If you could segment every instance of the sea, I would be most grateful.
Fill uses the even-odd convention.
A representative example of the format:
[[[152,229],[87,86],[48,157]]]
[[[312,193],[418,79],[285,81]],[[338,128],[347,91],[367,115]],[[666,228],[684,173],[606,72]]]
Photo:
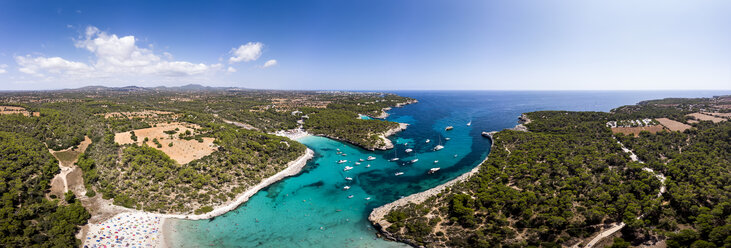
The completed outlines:
[[[731,94],[731,91],[394,91],[399,95],[418,99],[418,103],[390,110],[387,120],[409,124],[407,129],[390,137],[396,148],[385,151],[370,151],[342,142],[322,137],[311,136],[298,140],[316,152],[315,156],[299,174],[282,180],[262,190],[236,209],[213,219],[192,221],[178,220],[169,223],[174,230],[168,240],[172,247],[406,247],[400,243],[377,238],[377,232],[367,219],[371,210],[405,196],[423,191],[444,183],[472,169],[486,158],[490,150],[490,141],[479,134],[484,131],[496,131],[515,126],[521,113],[542,110],[605,111],[624,105],[636,104],[640,101],[672,97],[706,97]],[[440,168],[436,173],[428,174],[429,169]],[[434,151],[436,145],[444,146],[442,150]],[[444,130],[448,126],[454,126],[452,130]],[[345,171],[346,165],[354,169]],[[389,161],[397,157],[399,161]]]

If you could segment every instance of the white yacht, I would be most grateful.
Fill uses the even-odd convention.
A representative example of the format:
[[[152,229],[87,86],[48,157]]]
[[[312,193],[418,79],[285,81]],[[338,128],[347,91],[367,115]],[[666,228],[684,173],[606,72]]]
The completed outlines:
[[[347,171],[353,169],[353,167],[347,166],[343,169],[343,171]]]
[[[389,160],[392,162],[397,161],[400,159],[398,158],[393,158]]]
[[[444,148],[444,146],[440,145],[436,145],[438,146],[435,146],[433,150],[436,151],[438,151]]]
[[[397,172],[396,171],[395,176],[399,176],[404,174],[404,172]]]
[[[367,163],[366,168],[368,168],[372,165],[368,164]]]
[[[436,168],[431,168],[428,173],[431,174],[432,174],[438,171],[439,170],[441,169],[438,167],[434,167]]]
[[[345,177],[345,180],[350,181],[354,180],[350,177]]]
[[[377,158],[373,156],[368,156],[367,160],[370,161],[374,160]]]
[[[365,200],[370,200],[371,198],[372,197],[369,197],[365,198]]]
[[[348,162],[347,160],[340,160],[336,163],[340,164]]]
[[[426,139],[425,143],[430,143],[430,140],[428,139]]]
[[[434,160],[434,164],[438,163],[440,161],[438,160]]]
[[[444,129],[447,131],[451,130],[455,127],[451,126],[448,126]]]
[[[415,159],[411,160],[411,163],[415,163],[419,161],[418,157],[417,159]]]
[[[448,141],[452,139],[448,137],[446,137],[446,138],[444,139]]]
[[[365,161],[365,160],[361,158],[360,160],[359,158],[359,162],[361,162]]]
[[[454,158],[458,157],[458,154],[456,154],[455,153]]]
[[[355,162],[355,165],[360,165],[362,163],[359,162]]]
[[[349,195],[348,198],[350,199],[354,197],[354,195]]]
[[[407,153],[409,153],[413,151],[413,149],[409,148],[404,151]]]
[[[472,121],[471,123],[471,121],[467,123],[467,126],[471,126]]]
[[[350,189],[350,186],[347,186],[347,185],[343,187],[343,190],[347,190]]]

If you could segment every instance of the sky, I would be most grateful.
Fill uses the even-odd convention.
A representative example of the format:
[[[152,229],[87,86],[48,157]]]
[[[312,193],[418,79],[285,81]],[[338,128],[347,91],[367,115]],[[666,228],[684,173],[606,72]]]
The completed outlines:
[[[0,1],[0,90],[27,90],[73,88],[91,85],[118,86],[172,86],[192,84],[268,89],[419,90],[731,90],[731,1],[712,0],[690,1],[586,1],[556,0],[536,1],[514,0],[498,1],[482,0],[448,1],[416,0],[330,1],[48,1],[25,0],[21,1]]]

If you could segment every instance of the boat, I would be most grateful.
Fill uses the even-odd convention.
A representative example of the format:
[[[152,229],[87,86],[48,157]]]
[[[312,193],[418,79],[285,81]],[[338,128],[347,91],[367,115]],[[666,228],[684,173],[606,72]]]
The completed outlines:
[[[340,154],[343,156],[347,156],[348,155],[344,153]]]
[[[440,161],[438,160],[434,160],[434,164],[438,163]]]
[[[430,143],[430,140],[428,139],[426,139],[425,143]]]
[[[362,163],[359,162],[355,162],[355,165],[360,165]]]
[[[436,168],[431,168],[428,173],[431,174],[432,174],[438,171],[439,170],[441,169],[438,167],[434,167]]]
[[[394,158],[390,159],[389,161],[393,162],[394,161],[398,161],[399,159],[397,155],[397,149],[394,149]]]
[[[365,200],[370,200],[372,198],[370,197],[366,197]]]
[[[451,126],[448,126],[444,129],[447,131],[451,130],[455,127]]]
[[[353,167],[347,166],[343,169],[343,171],[347,171],[353,169]]]
[[[471,123],[471,121],[467,123],[467,126],[471,126],[472,121]]]
[[[433,150],[436,151],[438,151],[444,148],[444,146],[440,145],[436,145],[438,146],[435,146]]]
[[[404,151],[407,153],[409,153],[413,151],[413,149],[409,148]]]
[[[350,199],[354,197],[354,195],[349,195],[348,198]]]
[[[340,164],[348,162],[347,160],[340,160],[336,163]]]
[[[335,150],[340,151],[340,149],[338,148]]]
[[[454,156],[455,158],[458,157],[458,154],[455,154]]]
[[[361,158],[360,160],[359,158],[359,162],[361,162],[365,161],[365,160]]]
[[[368,164],[367,163],[366,168],[368,168],[372,165]]]
[[[347,190],[350,189],[350,186],[347,186],[347,185],[343,187],[343,190]]]
[[[339,155],[343,153],[339,151],[335,153]]]
[[[405,174],[402,172],[397,172],[396,171],[395,176],[399,176]]]
[[[411,163],[415,163],[419,161],[418,157],[417,159],[415,159],[411,160]]]
[[[452,138],[447,137],[444,139],[448,141]]]
[[[350,181],[354,180],[350,177],[345,177],[345,180]]]
[[[368,156],[367,160],[370,161],[374,160],[377,158],[373,156]]]

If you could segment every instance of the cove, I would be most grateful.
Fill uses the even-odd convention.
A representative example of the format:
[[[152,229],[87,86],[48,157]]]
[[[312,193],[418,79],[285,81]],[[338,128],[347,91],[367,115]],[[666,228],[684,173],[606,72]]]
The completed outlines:
[[[407,129],[391,137],[395,145],[393,150],[371,152],[345,143],[321,137],[306,137],[299,141],[315,151],[315,156],[299,174],[276,183],[256,194],[235,210],[210,220],[192,221],[171,221],[169,226],[176,229],[168,239],[173,247],[403,247],[404,244],[379,239],[367,218],[372,209],[405,196],[432,188],[465,173],[484,160],[489,152],[490,141],[480,136],[480,132],[498,130],[514,126],[520,113],[541,110],[582,110],[607,111],[612,108],[646,99],[692,94],[685,92],[666,92],[658,97],[642,92],[509,92],[429,91],[425,92],[396,92],[397,94],[417,98],[419,103],[391,110],[388,120],[411,124]],[[354,163],[369,156],[377,157],[372,161],[363,161],[359,166]],[[441,167],[437,173],[426,174],[431,167]],[[441,143],[446,148],[434,152],[433,147]],[[399,162],[389,162],[392,157],[400,157]],[[455,126],[452,131],[445,131],[445,126]],[[345,165],[355,167],[348,171],[343,171]],[[348,156],[337,155],[337,148]],[[411,148],[414,152],[406,153],[405,148]],[[349,160],[340,165],[337,160]],[[418,158],[418,163],[408,162]],[[396,177],[395,172],[404,172]],[[695,95],[706,96],[695,91]]]

